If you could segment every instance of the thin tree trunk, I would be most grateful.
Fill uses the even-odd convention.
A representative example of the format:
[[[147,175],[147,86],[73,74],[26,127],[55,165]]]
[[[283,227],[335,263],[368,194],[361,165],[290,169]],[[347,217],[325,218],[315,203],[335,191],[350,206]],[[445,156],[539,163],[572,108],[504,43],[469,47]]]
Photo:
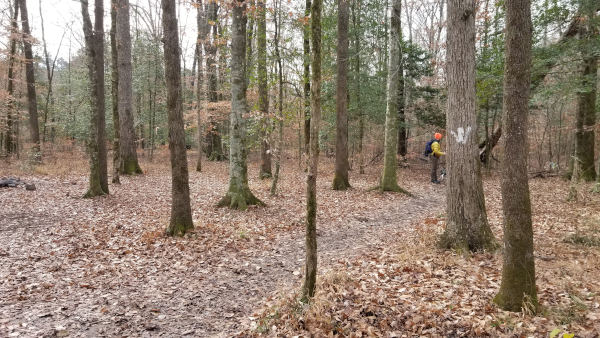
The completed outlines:
[[[271,123],[269,116],[269,101],[268,84],[267,61],[266,28],[266,9],[265,0],[257,0],[258,7],[257,34],[258,68],[259,102],[258,106],[261,113],[262,122],[260,130],[261,142],[261,163],[259,176],[261,179],[268,178],[272,176],[271,154],[269,142],[270,127]]]
[[[203,126],[201,112],[204,107],[205,82],[204,81],[203,51],[209,28],[207,20],[205,8],[201,0],[197,0],[197,27],[198,31],[197,52],[197,62],[198,72],[196,93],[197,99],[197,117],[198,139],[198,157],[196,167],[196,171],[201,172],[202,170],[203,141]]]
[[[486,214],[477,143],[477,127],[475,83],[475,0],[455,0],[448,3],[448,36],[447,41],[448,51],[447,78],[448,86],[447,129],[451,135],[448,139],[448,152],[447,167],[449,174],[447,189],[447,218],[446,229],[440,240],[440,245],[445,248],[453,248],[464,251],[493,250],[497,245],[488,223]]]
[[[310,140],[310,120],[311,118],[310,114],[311,106],[310,96],[311,92],[310,83],[310,42],[310,30],[311,0],[306,0],[305,9],[305,17],[307,20],[303,28],[303,59],[304,73],[303,77],[304,91],[304,150],[306,154],[309,154]]]
[[[7,128],[5,142],[4,142],[6,153],[9,155],[17,152],[16,131],[16,115],[14,95],[14,69],[16,49],[16,45],[17,43],[16,38],[18,31],[18,25],[17,23],[19,11],[18,0],[14,0],[14,7],[11,19],[10,51],[8,65],[8,83],[7,90],[8,94],[7,115]]]
[[[216,24],[218,17],[218,4],[215,0],[208,3],[208,20],[210,23],[212,31],[212,40],[207,47],[208,56],[207,60],[208,78],[208,101],[212,103],[219,101],[218,95],[217,62],[217,43],[218,39],[217,24]],[[209,160],[214,161],[221,161],[225,159],[225,157],[222,152],[221,137],[218,124],[214,115],[214,108],[209,108],[208,122],[209,126],[206,137],[207,141],[207,155]]]
[[[278,138],[276,158],[275,171],[270,192],[274,196],[276,193],[280,172],[281,163],[283,154],[283,128],[284,124],[283,107],[283,65],[279,47],[279,43],[281,32],[281,0],[276,0],[275,5],[276,7],[274,13],[275,37],[274,36],[275,48],[275,54],[277,63],[278,75]]]
[[[167,101],[170,155],[172,186],[172,199],[170,223],[165,232],[169,235],[182,235],[193,228],[189,191],[189,181],[185,143],[185,138],[182,103],[180,53],[178,34],[178,27],[175,9],[175,0],[162,0],[162,20],[164,39],[165,74],[167,87]]]
[[[349,180],[348,143],[348,47],[349,5],[347,0],[338,0],[337,55],[337,74],[336,105],[336,150],[335,171],[332,186],[333,190],[347,190],[350,186]]]
[[[131,42],[129,12],[129,0],[118,0],[117,15],[117,28],[116,32],[118,63],[118,82],[119,93],[118,97],[119,109],[120,138],[119,142],[120,150],[120,173],[125,175],[142,174],[138,161],[136,148],[132,98],[133,97],[132,80]]]
[[[118,61],[116,36],[117,24],[117,12],[118,0],[111,0],[111,27],[110,32],[111,54],[111,93],[112,113],[114,134],[113,145],[113,163],[112,172],[113,174],[112,183],[120,184],[120,176],[119,172],[120,164],[120,144],[119,140],[120,130],[118,103],[118,85],[119,81],[118,74]]]
[[[361,105],[361,88],[360,84],[361,80],[360,65],[361,61],[360,56],[361,48],[360,42],[362,35],[360,32],[361,28],[360,19],[360,15],[361,4],[360,0],[354,0],[353,12],[353,23],[355,34],[355,77],[356,91],[355,95],[356,99],[356,106],[358,111],[359,121],[359,142],[358,146],[359,158],[359,173],[364,175],[364,155],[363,151],[365,115],[363,108]]]
[[[83,21],[83,27],[86,49],[88,70],[90,81],[90,94],[92,111],[90,131],[90,135],[88,143],[90,158],[90,170],[89,189],[84,197],[91,197],[108,194],[107,158],[105,128],[105,104],[104,99],[105,95],[104,78],[104,36],[103,19],[104,15],[103,6],[103,0],[95,0],[95,5],[94,14],[95,18],[93,27],[88,10],[88,0],[81,0],[81,6]]]
[[[231,72],[231,102],[230,125],[230,144],[229,187],[227,193],[218,203],[219,207],[227,206],[233,209],[245,210],[250,205],[265,205],[249,190],[247,175],[247,165],[246,161],[247,151],[245,143],[246,139],[245,120],[243,116],[247,113],[246,91],[245,85],[246,37],[246,27],[247,19],[245,1],[233,0],[232,19]]]
[[[306,228],[306,252],[305,275],[302,291],[303,298],[306,302],[313,297],[315,292],[317,269],[317,250],[316,227],[317,200],[316,191],[316,183],[318,170],[319,150],[319,132],[321,115],[321,22],[322,0],[313,0],[311,8],[311,28],[312,54],[312,77],[311,96],[310,145],[308,173],[307,178],[307,205]]]
[[[25,64],[27,88],[27,94],[29,118],[30,140],[33,144],[33,157],[36,162],[40,162],[42,158],[40,144],[40,138],[38,117],[36,92],[35,83],[35,73],[32,46],[32,38],[29,24],[26,0],[20,0],[19,2],[23,39],[23,45],[25,57]]]
[[[396,172],[397,166],[396,154],[397,150],[398,132],[398,93],[399,77],[401,76],[399,67],[400,63],[401,29],[401,0],[394,0],[390,22],[391,27],[390,31],[388,79],[387,88],[387,101],[385,129],[384,164],[380,187],[381,191],[391,191],[409,193],[398,185]]]

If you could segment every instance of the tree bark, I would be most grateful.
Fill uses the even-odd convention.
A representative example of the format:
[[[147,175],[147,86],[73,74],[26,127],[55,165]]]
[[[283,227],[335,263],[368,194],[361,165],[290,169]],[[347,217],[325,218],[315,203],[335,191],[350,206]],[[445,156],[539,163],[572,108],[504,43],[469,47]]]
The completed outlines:
[[[398,93],[399,77],[401,76],[399,66],[400,66],[401,26],[401,0],[394,0],[390,20],[390,32],[388,69],[387,98],[385,129],[384,164],[380,187],[381,191],[407,192],[398,185],[396,172],[397,166],[396,154],[397,150],[398,134]]]
[[[492,250],[497,246],[487,220],[477,143],[477,126],[475,84],[475,0],[455,0],[448,3],[447,81],[448,85],[447,130],[449,129],[447,166],[449,174],[447,189],[447,220],[446,229],[440,240],[440,245],[445,248],[452,248],[462,251]]]
[[[197,28],[198,32],[197,51],[197,65],[198,69],[197,76],[197,86],[196,90],[197,102],[197,117],[198,139],[198,157],[196,167],[196,171],[201,172],[202,170],[203,140],[203,126],[201,112],[204,107],[205,94],[204,67],[203,62],[204,48],[210,26],[208,25],[206,12],[202,0],[197,0]]]
[[[178,26],[175,9],[175,0],[162,0],[162,21],[164,36],[165,75],[167,87],[167,100],[170,160],[171,164],[172,199],[170,223],[165,232],[169,235],[182,235],[193,228],[189,191],[189,181],[185,143],[185,136],[183,118],[180,55]]]
[[[359,142],[358,146],[359,160],[359,173],[364,175],[364,155],[363,150],[365,113],[361,105],[361,88],[360,83],[361,79],[360,70],[360,55],[361,49],[360,44],[361,36],[360,32],[361,28],[360,19],[360,11],[361,5],[360,0],[354,0],[352,13],[353,17],[352,19],[355,33],[355,79],[356,91],[355,95],[356,99],[356,106],[358,111],[359,125]]]
[[[118,0],[111,0],[111,27],[110,32],[111,54],[111,93],[112,113],[114,134],[113,143],[113,163],[112,172],[113,174],[112,183],[120,184],[120,175],[119,171],[120,167],[120,144],[119,140],[120,130],[118,103],[118,85],[119,81],[118,74],[118,60],[116,36],[117,24],[117,14]]]
[[[119,93],[118,97],[119,111],[120,137],[120,173],[126,175],[141,174],[142,172],[138,162],[136,148],[133,112],[132,107],[132,99],[133,95],[132,84],[131,42],[129,12],[129,0],[118,0],[117,15],[117,28],[116,32],[118,63]]]
[[[247,151],[245,143],[246,135],[244,116],[247,112],[245,77],[246,45],[246,28],[247,18],[245,1],[232,0],[233,9],[232,14],[231,74],[231,102],[230,125],[230,144],[229,187],[227,193],[218,203],[219,207],[227,206],[233,209],[245,210],[250,205],[265,205],[249,190],[247,175]]]
[[[347,190],[350,186],[349,180],[348,143],[348,47],[349,5],[347,0],[338,0],[338,24],[337,31],[338,35],[337,52],[337,78],[336,101],[336,152],[335,171],[332,186],[333,190]]]
[[[32,46],[32,38],[29,24],[26,0],[20,0],[19,3],[22,29],[23,39],[23,45],[25,57],[25,66],[27,89],[28,108],[29,118],[30,141],[33,143],[33,157],[36,162],[40,162],[42,158],[40,144],[40,138],[38,116],[36,91],[35,82],[35,73]]]
[[[504,222],[504,243],[502,281],[499,293],[493,300],[503,309],[510,311],[519,311],[524,307],[532,306],[531,311],[537,309],[537,298],[535,280],[534,255],[531,202],[529,193],[527,168],[528,148],[528,110],[531,75],[531,54],[532,38],[531,5],[530,0],[507,0],[505,5],[506,11],[505,70],[503,104],[504,111],[503,124],[505,130],[504,149],[508,149],[503,162],[501,187]]]
[[[317,200],[316,191],[316,183],[318,171],[319,149],[319,132],[321,116],[321,24],[322,0],[313,0],[311,8],[311,33],[310,38],[312,42],[312,72],[311,101],[310,140],[309,162],[307,180],[307,200],[306,233],[306,252],[305,275],[302,291],[303,298],[306,302],[313,297],[315,292],[317,268],[317,250],[316,227]]]
[[[92,24],[88,10],[88,0],[81,0],[81,4],[88,70],[90,82],[90,93],[92,114],[91,119],[90,133],[88,144],[90,159],[90,170],[89,189],[84,197],[93,197],[109,193],[108,185],[106,140],[105,131],[105,103],[104,99],[105,95],[104,76],[104,26],[103,28],[104,15],[103,0],[95,0],[94,19],[94,26]]]
[[[218,10],[218,4],[215,0],[208,3],[208,20],[210,24],[209,32],[212,28],[212,39],[206,48],[208,53],[207,61],[208,79],[208,101],[212,103],[219,101],[218,95],[217,62],[217,49],[218,34],[217,30]],[[207,142],[207,156],[210,161],[221,161],[225,159],[222,150],[222,143],[219,125],[216,119],[214,108],[210,108],[208,116],[208,131],[206,136]]]
[[[16,113],[14,99],[14,69],[17,39],[16,38],[18,31],[18,25],[17,23],[19,12],[18,0],[14,0],[14,9],[11,19],[11,26],[10,49],[8,64],[8,81],[7,90],[8,94],[7,115],[7,127],[4,144],[5,148],[7,154],[12,154],[17,152],[16,131],[15,132],[16,118]]]
[[[268,84],[267,61],[266,26],[266,11],[265,0],[257,0],[258,7],[257,26],[258,75],[259,95],[259,109],[261,113],[261,117],[262,121],[260,130],[261,142],[261,163],[259,176],[261,179],[272,177],[271,154],[269,140],[270,128],[271,122],[269,116],[269,101]]]
[[[281,32],[281,0],[275,0],[274,22],[275,28],[275,34],[274,38],[276,62],[277,62],[278,80],[278,101],[277,105],[278,111],[278,135],[277,150],[275,164],[275,171],[270,191],[271,195],[275,195],[279,178],[282,157],[283,155],[283,128],[284,124],[283,105],[283,67],[279,44]]]
[[[311,92],[310,83],[310,38],[311,32],[309,22],[310,24],[311,8],[311,0],[306,0],[305,7],[305,17],[307,21],[303,27],[303,59],[304,73],[303,77],[304,91],[304,150],[307,155],[309,154],[310,140],[310,123],[311,115],[310,117],[311,105],[310,96]]]

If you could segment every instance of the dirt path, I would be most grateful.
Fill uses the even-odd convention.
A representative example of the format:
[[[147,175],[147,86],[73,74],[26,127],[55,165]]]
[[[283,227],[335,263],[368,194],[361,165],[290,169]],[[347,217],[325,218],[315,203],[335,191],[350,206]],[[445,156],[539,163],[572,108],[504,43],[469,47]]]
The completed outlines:
[[[192,177],[192,195],[196,221],[207,220],[195,234],[182,239],[165,238],[161,235],[162,225],[168,222],[169,176],[146,176],[125,180],[122,186],[113,188],[111,197],[91,200],[80,199],[85,183],[84,177],[69,180],[30,178],[39,188],[35,193],[14,189],[0,192],[0,336],[213,336],[228,336],[242,329],[249,317],[267,297],[282,287],[300,285],[304,255],[303,210],[303,192],[300,173],[282,185],[280,197],[268,197],[266,184],[252,182],[260,196],[271,207],[240,212],[212,208],[226,183],[217,167],[211,173]],[[357,181],[354,190],[344,193],[330,192],[327,180],[319,181],[319,270],[324,271],[341,259],[349,259],[385,247],[388,242],[400,240],[403,232],[410,232],[415,221],[440,212],[433,199],[425,198],[434,187],[421,186],[418,178],[407,185],[419,190],[416,198],[365,191],[373,182]]]

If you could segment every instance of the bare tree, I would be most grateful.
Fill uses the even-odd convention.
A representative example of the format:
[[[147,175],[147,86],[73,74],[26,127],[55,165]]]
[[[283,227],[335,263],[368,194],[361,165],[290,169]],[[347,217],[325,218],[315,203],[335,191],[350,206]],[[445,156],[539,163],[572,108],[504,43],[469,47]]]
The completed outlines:
[[[118,106],[118,85],[119,81],[118,74],[118,60],[116,36],[117,24],[117,12],[118,0],[111,0],[111,27],[110,32],[111,54],[111,103],[114,133],[113,144],[113,164],[112,171],[113,175],[112,179],[112,183],[120,184],[120,176],[119,172],[120,166],[120,144],[119,142],[120,128]]]
[[[311,105],[310,96],[311,92],[310,85],[310,36],[311,34],[309,22],[311,15],[311,0],[306,0],[305,7],[305,17],[306,21],[303,27],[303,62],[304,72],[303,76],[304,104],[304,150],[307,155],[309,153],[310,141],[310,115]]]
[[[207,37],[210,27],[207,21],[207,17],[205,8],[201,0],[197,0],[196,6],[197,8],[197,28],[198,32],[196,52],[197,50],[197,63],[198,67],[196,95],[197,99],[197,117],[198,139],[198,158],[196,167],[196,171],[202,171],[203,137],[203,126],[201,112],[203,108],[205,96],[204,66],[203,62],[204,48]]]
[[[349,0],[338,0],[337,55],[337,71],[336,108],[336,149],[335,172],[332,187],[335,190],[345,190],[350,187],[348,171],[349,171],[348,152],[348,49],[349,41],[348,37],[349,15]]]
[[[165,232],[169,235],[182,235],[193,228],[189,191],[189,178],[186,153],[182,103],[180,53],[177,20],[175,8],[175,0],[162,0],[162,20],[164,39],[165,73],[167,88],[167,100],[170,158],[171,165],[172,199],[170,223]]]
[[[477,125],[475,85],[475,0],[453,0],[448,3],[447,72],[448,95],[447,104],[447,131],[449,129],[447,167],[449,174],[447,189],[447,218],[446,229],[440,240],[440,246],[466,251],[473,251],[496,248],[496,243],[487,220],[478,154],[477,137]]]
[[[283,64],[279,46],[281,33],[281,0],[275,0],[274,20],[275,30],[274,42],[275,46],[275,55],[277,64],[278,78],[278,100],[277,104],[278,114],[278,137],[275,170],[270,191],[271,195],[275,195],[279,178],[284,143],[283,142],[283,127],[284,123],[283,106]]]
[[[107,159],[105,128],[105,109],[104,96],[105,92],[104,79],[104,15],[103,0],[95,0],[94,18],[95,16],[93,27],[88,10],[88,0],[81,0],[81,7],[87,59],[87,63],[90,82],[90,93],[92,114],[91,119],[90,134],[88,143],[90,158],[90,170],[89,189],[84,197],[91,197],[108,194]]]
[[[528,110],[531,76],[531,54],[532,38],[531,5],[530,0],[507,0],[505,4],[506,12],[506,48],[503,105],[504,109],[503,125],[505,131],[504,148],[511,151],[506,151],[503,163],[501,188],[504,219],[504,254],[502,279],[499,294],[493,299],[503,310],[520,311],[525,303],[537,308],[537,296],[536,292],[531,201],[529,193],[527,168],[528,146]]]
[[[14,9],[11,5],[12,12],[11,23],[10,48],[8,64],[8,81],[7,90],[8,94],[7,115],[7,129],[4,142],[5,149],[7,154],[12,154],[18,151],[15,126],[17,120],[14,99],[14,70],[16,49],[18,28],[17,22],[19,11],[18,0],[14,0]]]
[[[257,24],[257,41],[258,63],[258,68],[259,104],[258,104],[262,120],[260,133],[261,141],[261,162],[259,178],[268,178],[272,176],[271,154],[269,141],[270,127],[271,123],[269,115],[269,96],[268,79],[267,62],[266,8],[265,0],[257,0],[258,7]]]

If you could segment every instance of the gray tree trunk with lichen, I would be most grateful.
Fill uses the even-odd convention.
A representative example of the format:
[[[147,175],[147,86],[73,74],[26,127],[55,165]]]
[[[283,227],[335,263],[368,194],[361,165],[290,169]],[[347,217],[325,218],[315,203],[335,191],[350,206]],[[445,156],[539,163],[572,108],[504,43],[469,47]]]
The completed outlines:
[[[247,20],[245,3],[234,0],[232,15],[231,76],[231,101],[230,124],[230,155],[229,176],[230,180],[228,190],[225,196],[219,201],[218,206],[227,206],[234,209],[244,210],[250,205],[265,205],[260,200],[253,195],[248,186],[246,157],[247,153],[245,142],[246,133],[244,116],[247,110],[245,78],[246,74],[245,70],[246,52],[246,22]]]
[[[528,145],[527,139],[528,123],[528,108],[530,88],[532,29],[530,0],[506,0],[506,52],[503,101],[504,113],[502,125],[504,129],[504,149],[508,149],[502,162],[502,177],[501,186],[504,221],[504,243],[502,280],[499,292],[494,300],[503,310],[520,311],[523,306],[531,306],[533,311],[537,306],[537,296],[536,291],[531,202],[529,192],[527,167]]]
[[[162,0],[162,23],[164,34],[165,75],[167,87],[167,101],[169,137],[169,144],[171,169],[172,198],[170,223],[166,230],[167,235],[182,235],[193,228],[189,191],[189,177],[185,144],[185,136],[183,118],[181,79],[180,53],[177,21],[175,9],[175,0]]]
[[[477,133],[477,119],[475,101],[475,0],[455,0],[448,2],[447,69],[448,97],[447,117],[448,143],[447,169],[450,174],[447,181],[447,220],[446,229],[440,239],[440,247],[464,251],[493,250],[497,245],[487,220],[478,154]]]

